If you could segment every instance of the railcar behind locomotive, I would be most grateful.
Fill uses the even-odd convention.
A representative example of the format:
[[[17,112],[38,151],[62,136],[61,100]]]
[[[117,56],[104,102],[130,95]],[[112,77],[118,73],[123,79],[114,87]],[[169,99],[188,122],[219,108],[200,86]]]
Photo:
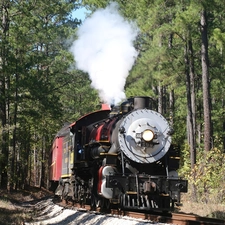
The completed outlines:
[[[114,206],[125,209],[136,210],[153,210],[166,211],[173,210],[175,203],[180,203],[180,192],[187,192],[187,181],[178,177],[177,169],[179,168],[179,149],[174,147],[171,143],[171,136],[173,132],[167,120],[159,113],[152,109],[152,100],[148,97],[133,97],[128,99],[119,106],[112,109],[104,109],[87,114],[65,128],[67,132],[63,137],[63,142],[62,147],[54,150],[62,152],[61,176],[58,180],[58,187],[54,193],[64,199],[69,199],[82,204],[90,204],[93,208],[97,207],[106,208]],[[52,159],[51,165],[57,166]],[[49,179],[53,181],[51,174]]]

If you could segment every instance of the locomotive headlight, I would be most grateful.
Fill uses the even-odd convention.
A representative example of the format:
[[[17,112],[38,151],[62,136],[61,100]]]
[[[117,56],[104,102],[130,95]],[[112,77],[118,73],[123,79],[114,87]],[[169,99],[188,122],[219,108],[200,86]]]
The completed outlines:
[[[142,134],[142,138],[146,141],[148,142],[152,140],[154,138],[154,134],[153,131],[149,130],[145,130]]]

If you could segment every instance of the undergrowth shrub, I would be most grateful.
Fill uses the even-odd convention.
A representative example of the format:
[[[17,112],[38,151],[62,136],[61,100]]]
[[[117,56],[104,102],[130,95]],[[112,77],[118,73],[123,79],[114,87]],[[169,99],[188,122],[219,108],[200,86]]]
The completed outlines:
[[[179,172],[181,176],[184,176],[188,180],[189,184],[189,192],[193,197],[193,193],[190,193],[194,190],[190,187],[195,187],[196,193],[196,199],[198,202],[211,203],[225,203],[225,154],[220,150],[214,147],[210,152],[199,151],[197,154],[197,160],[194,169],[191,170],[190,159],[189,151],[186,148],[183,154],[183,165]]]

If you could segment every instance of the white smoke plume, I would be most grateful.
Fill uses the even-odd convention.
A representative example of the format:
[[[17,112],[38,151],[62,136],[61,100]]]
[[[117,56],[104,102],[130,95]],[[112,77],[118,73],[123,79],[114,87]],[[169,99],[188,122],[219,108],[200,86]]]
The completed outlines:
[[[104,9],[99,9],[90,17],[85,20],[78,30],[78,39],[73,44],[70,50],[73,54],[75,59],[77,68],[88,73],[94,88],[98,90],[101,100],[109,104],[116,104],[125,98],[124,88],[127,76],[128,76],[131,69],[138,54],[133,45],[133,41],[135,40],[138,33],[138,29],[134,23],[127,22],[119,13],[117,3],[112,3]]]

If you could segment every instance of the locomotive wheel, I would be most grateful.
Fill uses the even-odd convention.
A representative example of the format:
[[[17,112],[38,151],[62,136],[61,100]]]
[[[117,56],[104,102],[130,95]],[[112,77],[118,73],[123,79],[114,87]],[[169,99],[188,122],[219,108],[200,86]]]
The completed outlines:
[[[94,209],[100,207],[100,198],[97,196],[93,194],[91,196],[91,207]]]
[[[101,200],[98,196],[96,199],[96,207],[101,207]]]
[[[96,206],[95,197],[93,193],[91,196],[91,208],[93,208],[93,210]]]
[[[110,209],[111,207],[110,208],[111,204],[109,200],[110,199],[104,199],[105,201],[105,205],[106,209]]]
[[[102,209],[110,209],[110,204],[111,206],[109,199],[103,198],[101,198],[100,203],[101,210]]]

